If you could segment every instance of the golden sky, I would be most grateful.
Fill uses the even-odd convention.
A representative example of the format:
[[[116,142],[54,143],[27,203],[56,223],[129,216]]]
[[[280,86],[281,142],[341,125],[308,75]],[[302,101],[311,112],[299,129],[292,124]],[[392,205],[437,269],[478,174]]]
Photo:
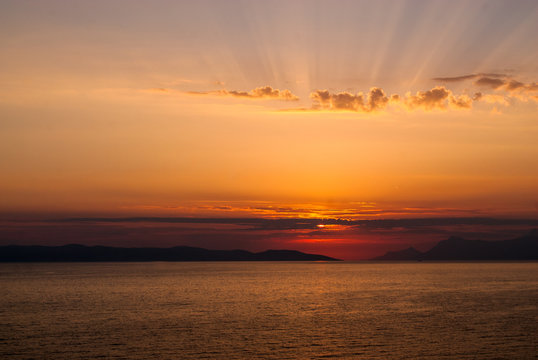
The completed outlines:
[[[532,1],[399,1],[4,1],[0,2],[0,211],[8,218],[21,214],[76,216],[312,217],[351,219],[454,216],[536,217],[538,212],[538,51],[538,2]]]

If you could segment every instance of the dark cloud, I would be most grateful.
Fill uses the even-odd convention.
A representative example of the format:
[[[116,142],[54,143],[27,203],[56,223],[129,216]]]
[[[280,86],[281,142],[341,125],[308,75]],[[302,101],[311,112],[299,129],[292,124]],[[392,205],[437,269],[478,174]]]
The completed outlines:
[[[538,91],[538,86],[535,82],[531,83],[526,83],[511,79],[506,80],[487,77],[482,77],[474,82],[475,85],[484,87],[488,87],[498,91],[502,90],[508,92],[511,96],[519,98],[524,100],[529,99],[535,99],[534,93]],[[494,95],[487,95],[491,97]]]
[[[538,226],[538,219],[516,218],[460,217],[411,218],[397,219],[386,219],[356,220],[338,219],[330,218],[326,219],[304,218],[225,218],[221,217],[211,218],[173,217],[84,217],[82,218],[70,218],[50,220],[45,221],[45,223],[88,223],[92,224],[103,223],[164,223],[187,224],[226,224],[243,226],[248,225],[260,230],[271,229],[301,229],[310,228],[314,229],[319,224],[357,226],[375,228],[392,228],[416,226],[467,225],[486,225],[490,226],[513,225]]]
[[[465,75],[453,77],[441,77],[433,78],[432,80],[443,82],[458,82],[473,79],[477,77],[477,75],[475,74],[471,74],[469,75]]]
[[[480,73],[476,74],[471,74],[452,77],[437,77],[432,79],[432,80],[444,82],[459,82],[474,79],[478,77],[502,78],[507,76],[505,75],[507,74],[490,73]]]
[[[488,87],[493,89],[497,89],[505,85],[506,81],[498,78],[484,77],[480,78],[474,82],[475,85],[483,87]]]
[[[512,91],[524,88],[527,86],[523,83],[515,80],[511,80],[511,81],[505,83],[505,86],[506,90],[511,91]]]
[[[433,80],[444,82],[457,82],[476,79],[473,83],[476,86],[484,88],[489,88],[495,90],[503,90],[511,93],[526,94],[538,91],[538,86],[535,82],[531,83],[526,83],[511,79],[506,74],[486,73],[480,73],[478,74],[472,74],[453,77],[441,77],[433,78]],[[476,93],[472,100],[479,101],[482,97],[482,93]]]

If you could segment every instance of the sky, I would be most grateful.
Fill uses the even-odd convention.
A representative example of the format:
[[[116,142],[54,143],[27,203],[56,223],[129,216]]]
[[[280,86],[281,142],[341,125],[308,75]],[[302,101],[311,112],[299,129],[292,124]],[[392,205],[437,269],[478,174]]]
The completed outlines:
[[[0,244],[48,244],[79,243],[130,246],[165,246],[184,245],[255,250],[291,248],[354,259],[366,258],[404,245],[426,248],[447,235],[455,233],[472,237],[509,237],[535,225],[538,214],[538,2],[532,1],[167,1],[0,1]],[[374,226],[351,221],[411,219],[407,222]],[[245,224],[244,219],[274,219],[276,226]],[[412,219],[460,219],[458,223],[425,222],[418,226]],[[473,221],[477,219],[511,219],[516,222]],[[296,219],[284,227],[280,226],[281,219]],[[306,226],[298,220],[315,221]]]

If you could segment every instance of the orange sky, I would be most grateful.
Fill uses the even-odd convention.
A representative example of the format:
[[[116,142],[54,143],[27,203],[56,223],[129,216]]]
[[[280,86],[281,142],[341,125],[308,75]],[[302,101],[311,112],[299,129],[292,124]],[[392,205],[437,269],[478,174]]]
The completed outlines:
[[[538,214],[538,67],[537,63],[538,4],[534,1],[407,1],[367,1],[167,2],[48,1],[44,2],[4,1],[0,6],[0,211],[7,220],[27,214],[44,218],[87,216],[291,217],[356,219],[471,216],[536,218]]]

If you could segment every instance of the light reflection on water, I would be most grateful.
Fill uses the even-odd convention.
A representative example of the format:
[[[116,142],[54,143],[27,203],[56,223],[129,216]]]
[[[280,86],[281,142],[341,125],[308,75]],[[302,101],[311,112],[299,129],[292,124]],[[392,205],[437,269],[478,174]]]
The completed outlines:
[[[223,263],[86,263],[64,264],[0,264],[0,357],[12,359],[93,359],[97,358],[146,359],[212,358],[225,359],[261,358],[376,358],[380,359],[451,358],[486,358],[533,359],[538,352],[538,263],[328,263],[227,262]]]

